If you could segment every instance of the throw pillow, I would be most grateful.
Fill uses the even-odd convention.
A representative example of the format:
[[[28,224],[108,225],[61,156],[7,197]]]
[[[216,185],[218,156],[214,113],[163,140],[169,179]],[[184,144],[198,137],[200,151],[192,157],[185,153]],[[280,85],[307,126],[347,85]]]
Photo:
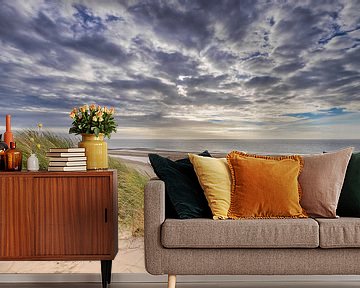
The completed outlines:
[[[304,167],[299,179],[302,188],[303,194],[301,201],[301,205],[310,216],[315,217],[336,218],[336,211],[346,171],[353,149],[352,147],[335,152],[332,152],[324,154],[304,156]]]
[[[339,201],[337,208],[337,215],[347,217],[360,217],[360,152],[356,152],[358,153],[353,153],[348,164],[344,181]]]
[[[302,157],[296,155],[275,157],[246,154],[237,151],[233,151],[227,155],[227,160],[230,168],[232,179],[231,202],[228,216],[233,219],[250,218],[306,218],[306,214],[300,205],[301,188],[298,182],[298,177],[302,168]]]
[[[211,218],[211,212],[194,170],[193,166],[188,158],[178,160],[174,161],[156,154],[149,154],[149,159],[154,171],[159,178],[165,182],[165,188],[166,192],[165,196],[166,218],[173,218],[188,219],[191,218]],[[207,150],[200,154],[201,155],[211,157]]]
[[[200,184],[204,191],[207,200],[212,212],[213,219],[228,219],[227,214],[230,204],[231,176],[229,168],[227,162],[225,158],[215,158],[203,157],[192,154],[189,154],[190,161],[193,165]]]

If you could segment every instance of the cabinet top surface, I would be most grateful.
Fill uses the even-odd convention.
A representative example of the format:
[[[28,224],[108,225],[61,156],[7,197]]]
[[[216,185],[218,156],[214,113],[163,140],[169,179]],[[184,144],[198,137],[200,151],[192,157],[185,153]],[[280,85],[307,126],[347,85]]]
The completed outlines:
[[[113,169],[107,169],[105,170],[98,170],[76,171],[66,171],[56,172],[43,171],[29,172],[31,171],[12,172],[0,171],[0,177],[5,176],[18,176],[22,177],[27,176],[36,177],[57,176],[61,177],[61,176],[65,177],[74,176],[72,177],[79,176],[107,176],[116,173],[117,171]]]

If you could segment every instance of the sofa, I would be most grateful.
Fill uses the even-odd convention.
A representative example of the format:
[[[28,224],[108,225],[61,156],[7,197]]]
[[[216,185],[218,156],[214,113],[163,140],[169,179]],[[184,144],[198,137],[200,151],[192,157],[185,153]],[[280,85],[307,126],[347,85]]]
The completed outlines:
[[[338,218],[268,219],[248,219],[243,221],[227,220],[215,221],[211,219],[200,218],[194,219],[175,219],[165,218],[165,183],[158,179],[151,179],[147,184],[144,191],[145,265],[148,272],[154,275],[168,274],[168,288],[175,288],[176,280],[176,275],[328,275],[332,274],[341,275],[360,275],[360,218],[342,217]]]

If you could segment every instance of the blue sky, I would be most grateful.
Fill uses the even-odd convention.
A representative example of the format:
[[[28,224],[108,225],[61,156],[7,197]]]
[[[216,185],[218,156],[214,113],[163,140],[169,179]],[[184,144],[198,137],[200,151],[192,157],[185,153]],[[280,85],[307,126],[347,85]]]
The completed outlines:
[[[4,130],[5,114],[12,113],[14,128],[31,128],[41,121],[47,129],[66,132],[72,123],[67,113],[75,106],[94,103],[116,107],[119,128],[115,138],[354,138],[360,137],[360,1],[234,1],[207,0],[147,1],[4,1],[0,2],[0,130]]]

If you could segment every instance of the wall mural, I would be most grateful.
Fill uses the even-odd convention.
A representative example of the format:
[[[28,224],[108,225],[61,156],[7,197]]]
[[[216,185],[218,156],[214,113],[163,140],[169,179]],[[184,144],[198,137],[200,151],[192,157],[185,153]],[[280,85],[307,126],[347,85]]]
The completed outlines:
[[[54,146],[66,143],[77,145],[79,138],[67,134],[73,120],[68,116],[73,108],[94,104],[115,108],[118,129],[108,141],[111,167],[119,170],[119,236],[120,250],[113,268],[114,273],[145,272],[143,256],[143,186],[154,173],[148,162],[147,153],[154,151],[176,157],[188,152],[199,152],[206,150],[223,153],[236,149],[260,153],[317,153],[351,146],[360,151],[360,56],[360,1],[221,1],[217,0],[197,1],[22,1],[0,1],[0,133],[5,132],[5,114],[12,114],[12,126],[16,140],[26,156],[34,148],[39,155],[40,167],[46,168],[46,158],[40,158],[51,139]],[[36,273],[41,272],[98,272],[98,262],[0,262],[0,272]]]

